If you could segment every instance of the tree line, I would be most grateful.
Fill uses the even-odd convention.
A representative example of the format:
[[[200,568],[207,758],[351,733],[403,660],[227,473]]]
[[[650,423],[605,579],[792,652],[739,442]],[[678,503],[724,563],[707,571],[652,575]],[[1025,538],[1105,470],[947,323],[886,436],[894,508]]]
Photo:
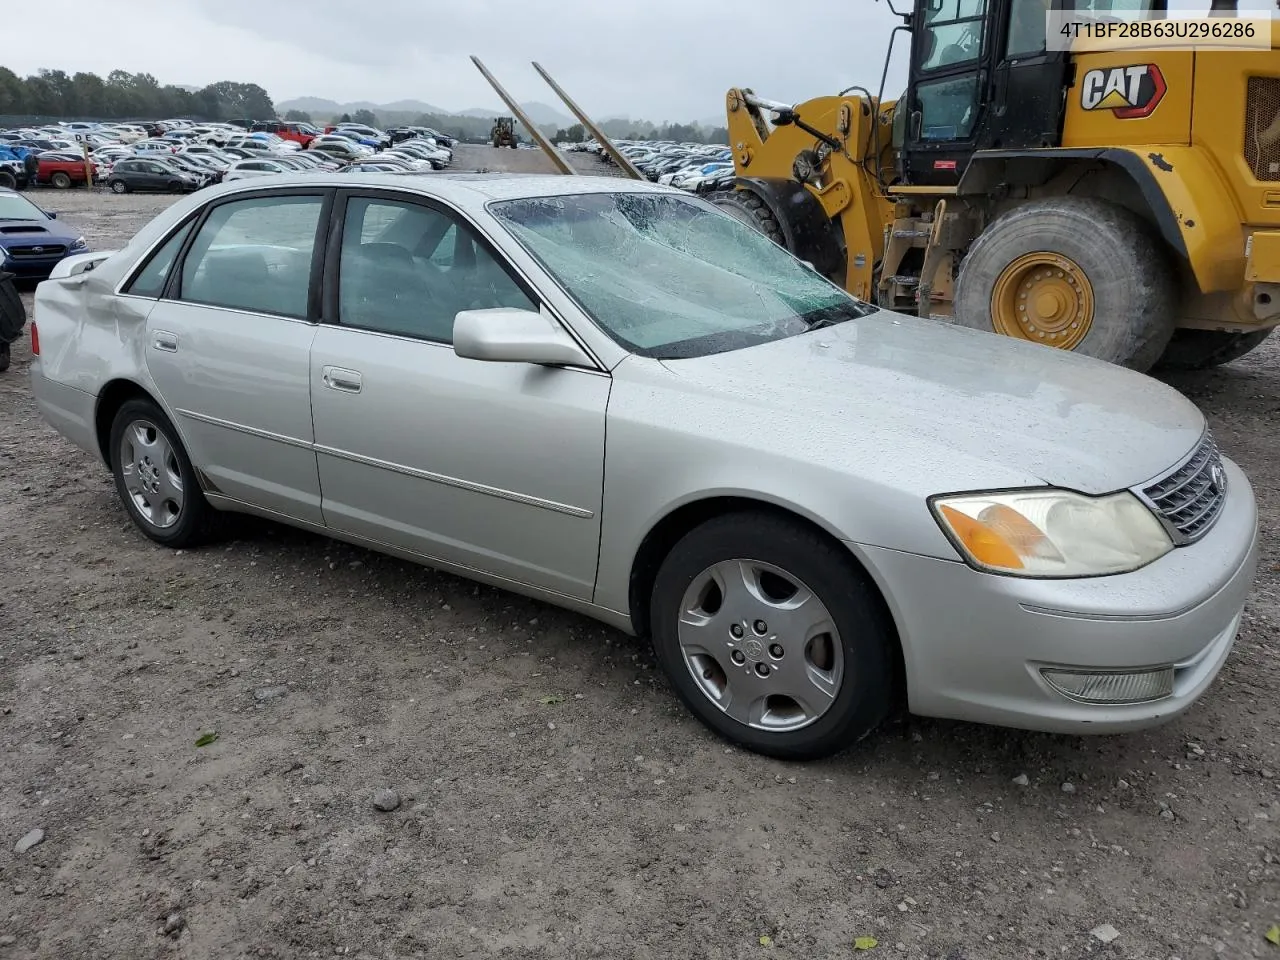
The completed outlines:
[[[162,85],[150,74],[114,70],[104,79],[92,73],[80,72],[69,75],[65,71],[44,69],[24,78],[0,65],[0,116],[35,116],[55,118],[117,120],[180,117],[213,121],[246,118],[264,119],[275,117],[274,104],[265,89],[256,84],[222,80],[194,91],[173,85]]]
[[[256,84],[223,80],[195,90],[168,84],[162,85],[150,74],[114,70],[104,79],[93,73],[43,69],[25,78],[0,65],[0,116],[109,120],[184,118],[212,121],[242,119],[268,119],[276,117],[275,105],[265,89]],[[323,122],[353,121],[379,127],[402,125],[428,126],[462,140],[486,140],[489,136],[493,119],[457,115],[417,114],[360,110],[351,115],[322,118],[291,109],[283,118],[290,121]],[[625,139],[727,143],[728,133],[724,127],[705,128],[695,124],[666,123],[662,125],[614,118],[600,124],[606,135]],[[559,141],[580,141],[588,138],[580,123],[563,130],[544,125],[540,130]]]

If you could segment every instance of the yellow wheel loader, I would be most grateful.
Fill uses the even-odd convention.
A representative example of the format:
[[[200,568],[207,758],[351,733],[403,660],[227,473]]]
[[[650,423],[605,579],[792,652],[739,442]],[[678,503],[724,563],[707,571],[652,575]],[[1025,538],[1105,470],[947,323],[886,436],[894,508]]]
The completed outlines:
[[[1144,371],[1156,365],[1196,370],[1238,358],[1260,343],[1280,320],[1280,55],[1273,38],[1268,49],[1159,49],[1155,43],[1120,39],[1067,52],[1049,37],[1048,0],[916,0],[891,38],[884,71],[900,31],[911,38],[906,93],[893,103],[863,87],[789,106],[738,88],[727,93],[728,130],[737,176],[734,189],[713,199],[855,294],[891,310],[950,318],[960,324],[1085,354]],[[1166,0],[1115,0],[1116,10],[1163,18]],[[1055,13],[1106,4],[1111,0],[1051,0]],[[1231,0],[1213,0],[1213,16],[1232,6]]]

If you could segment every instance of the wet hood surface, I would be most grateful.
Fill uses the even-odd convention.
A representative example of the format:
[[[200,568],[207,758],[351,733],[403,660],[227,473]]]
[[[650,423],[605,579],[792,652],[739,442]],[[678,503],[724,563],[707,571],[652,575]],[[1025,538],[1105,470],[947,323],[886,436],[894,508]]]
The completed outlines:
[[[874,437],[882,450],[901,437],[904,448],[933,452],[921,465],[945,484],[947,453],[1007,467],[1012,483],[1030,474],[1043,482],[1089,493],[1103,493],[1135,485],[1164,473],[1193,448],[1206,428],[1202,414],[1186,397],[1157,380],[1110,364],[943,323],[882,312],[773,343],[701,358],[663,361],[691,389],[738,400],[757,409],[743,421],[757,420],[762,405],[809,425],[818,443],[863,445]]]
[[[15,244],[23,245],[38,244],[43,241],[69,243],[81,235],[78,230],[60,220],[14,220],[0,219],[0,246]]]

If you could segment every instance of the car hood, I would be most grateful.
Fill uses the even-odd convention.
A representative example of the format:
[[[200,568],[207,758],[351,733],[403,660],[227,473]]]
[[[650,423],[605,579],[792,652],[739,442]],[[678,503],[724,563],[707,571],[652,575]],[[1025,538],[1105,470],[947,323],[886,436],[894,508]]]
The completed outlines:
[[[24,243],[37,242],[44,240],[54,240],[62,242],[69,242],[80,237],[79,231],[59,220],[12,220],[0,219],[0,244],[12,242]]]
[[[1031,479],[1096,495],[1140,484],[1165,472],[1194,447],[1205,431],[1205,418],[1185,396],[1154,379],[1101,361],[939,322],[880,311],[870,316],[772,343],[701,358],[662,361],[690,389],[729,400],[743,415],[729,417],[722,429],[747,440],[773,433],[773,427],[762,430],[759,408],[767,407],[785,422],[802,427],[812,444],[847,446],[848,451],[823,453],[823,458],[866,464],[871,457],[913,458],[921,480],[938,492],[976,481],[994,486],[1023,484]]]

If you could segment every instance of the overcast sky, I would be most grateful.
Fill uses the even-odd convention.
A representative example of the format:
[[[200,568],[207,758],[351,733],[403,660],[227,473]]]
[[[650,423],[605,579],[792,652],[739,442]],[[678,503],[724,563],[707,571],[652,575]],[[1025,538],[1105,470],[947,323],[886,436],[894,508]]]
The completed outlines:
[[[276,101],[313,95],[343,102],[418,99],[452,110],[498,107],[499,101],[467,57],[476,53],[516,99],[561,105],[528,63],[537,59],[592,116],[624,115],[656,122],[699,120],[722,116],[724,91],[738,84],[766,97],[791,103],[860,83],[876,92],[889,36],[897,21],[884,1],[846,0],[796,6],[776,0],[647,0],[636,4],[594,0],[278,0],[113,0],[53,16],[27,4],[27,15],[6,17],[0,62],[24,76],[44,67],[106,74],[114,68],[151,73],[162,83],[201,85],[224,79],[260,83]],[[885,94],[896,98],[905,83],[905,34],[896,47]],[[1173,0],[1172,6],[1206,8],[1208,0]],[[1242,0],[1241,7],[1273,6],[1272,0]]]
[[[341,101],[417,99],[450,109],[497,106],[500,102],[467,57],[477,54],[517,100],[560,103],[528,63],[539,61],[591,115],[625,114],[637,119],[684,121],[722,116],[724,91],[735,85],[749,86],[762,96],[794,102],[860,82],[875,91],[894,18],[885,2],[850,0],[807,7],[803,16],[776,0],[648,0],[635,4],[594,0],[364,0],[112,0],[81,15],[72,8],[57,16],[35,13],[5,18],[0,62],[24,76],[43,67],[106,74],[114,68],[154,74],[161,83],[202,85],[224,79],[259,83],[278,101],[306,95]],[[888,91],[896,97],[905,78],[905,46],[900,39]]]

